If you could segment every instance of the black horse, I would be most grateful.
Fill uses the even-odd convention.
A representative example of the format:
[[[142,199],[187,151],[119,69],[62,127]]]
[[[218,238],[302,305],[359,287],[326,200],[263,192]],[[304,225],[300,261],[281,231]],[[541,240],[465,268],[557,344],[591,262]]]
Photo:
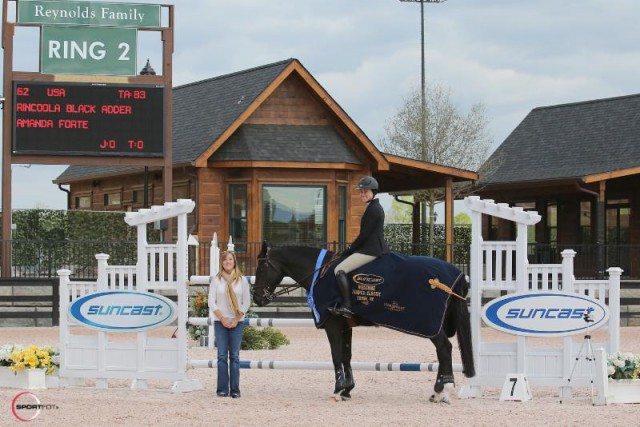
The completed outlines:
[[[316,269],[315,263],[321,250],[308,247],[294,246],[271,248],[264,242],[258,258],[253,299],[258,306],[265,306],[277,296],[292,289],[286,286],[281,291],[274,292],[286,275],[296,281],[295,287],[301,287],[310,292],[312,277]],[[452,362],[452,345],[448,339],[455,334],[458,338],[464,375],[472,378],[475,374],[471,341],[471,331],[469,314],[466,302],[457,298],[449,298],[442,327],[436,335],[430,338],[436,348],[439,365],[433,394],[429,401],[450,403],[449,392],[454,382]],[[357,316],[350,320],[342,316],[330,315],[322,325],[327,335],[329,341],[335,373],[334,399],[348,400],[355,385],[351,364],[352,326],[372,326],[372,323]],[[466,296],[469,285],[463,278],[463,296]],[[330,254],[324,259],[331,259]]]

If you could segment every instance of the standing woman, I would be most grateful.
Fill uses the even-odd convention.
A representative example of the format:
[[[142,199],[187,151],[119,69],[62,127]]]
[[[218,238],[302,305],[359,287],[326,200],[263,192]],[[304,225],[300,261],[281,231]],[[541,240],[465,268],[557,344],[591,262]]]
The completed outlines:
[[[378,183],[376,179],[370,176],[365,176],[360,179],[356,188],[359,192],[360,198],[367,206],[361,218],[360,230],[359,234],[347,250],[342,253],[347,257],[335,267],[335,272],[338,289],[343,303],[329,310],[334,313],[348,318],[352,318],[351,303],[351,293],[347,274],[374,260],[378,257],[389,252],[384,236],[384,229],[385,213],[376,196],[378,192]]]
[[[210,283],[208,303],[211,310],[215,316],[214,329],[217,348],[217,386],[216,393],[218,397],[227,397],[230,393],[232,398],[241,398],[239,385],[240,369],[240,360],[239,356],[244,326],[244,316],[250,306],[250,290],[249,283],[238,268],[235,252],[228,251],[222,253],[220,273],[213,277]]]

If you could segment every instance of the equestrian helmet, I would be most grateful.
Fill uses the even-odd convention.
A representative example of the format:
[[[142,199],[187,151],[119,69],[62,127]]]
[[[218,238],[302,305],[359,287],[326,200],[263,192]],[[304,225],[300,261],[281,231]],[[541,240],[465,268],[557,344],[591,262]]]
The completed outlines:
[[[371,176],[365,176],[360,179],[356,188],[358,190],[366,190],[368,189],[376,191],[378,190],[378,183],[376,179]]]

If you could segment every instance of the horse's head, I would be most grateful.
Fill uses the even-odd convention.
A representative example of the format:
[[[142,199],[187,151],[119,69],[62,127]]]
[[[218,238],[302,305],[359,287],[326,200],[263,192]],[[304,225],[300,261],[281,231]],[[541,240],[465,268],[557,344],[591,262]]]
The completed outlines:
[[[284,277],[284,274],[274,261],[270,257],[271,249],[265,240],[262,245],[261,251],[258,256],[258,262],[255,275],[255,279],[253,299],[257,306],[264,306],[270,303],[275,296],[274,291]]]

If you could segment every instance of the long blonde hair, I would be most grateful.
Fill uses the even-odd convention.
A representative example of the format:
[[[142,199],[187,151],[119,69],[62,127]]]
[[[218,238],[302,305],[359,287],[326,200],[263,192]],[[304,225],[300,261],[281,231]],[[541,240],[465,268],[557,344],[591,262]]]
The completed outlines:
[[[221,253],[219,271],[217,275],[218,280],[224,279],[226,282],[226,291],[229,303],[229,307],[234,314],[241,313],[237,299],[237,297],[233,289],[233,284],[240,280],[243,274],[242,273],[238,266],[237,259],[235,252],[230,251],[226,251]],[[234,263],[233,269],[230,274],[226,272],[223,267],[223,261],[228,255],[232,256]]]

